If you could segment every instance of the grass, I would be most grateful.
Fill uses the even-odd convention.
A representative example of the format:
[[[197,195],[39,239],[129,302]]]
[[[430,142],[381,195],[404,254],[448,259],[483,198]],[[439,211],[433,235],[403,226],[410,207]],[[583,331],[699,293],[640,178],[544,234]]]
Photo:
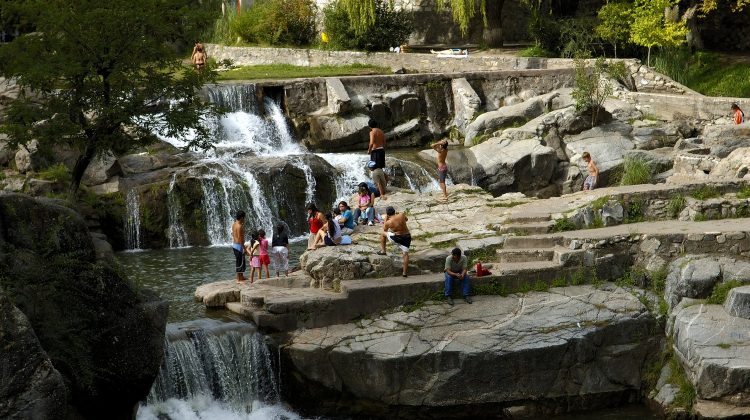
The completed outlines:
[[[742,199],[746,199],[750,198],[750,186],[744,186],[737,194],[737,198]]]
[[[623,165],[622,176],[620,182],[621,185],[634,185],[650,183],[652,176],[652,165],[643,159],[637,158],[626,158]]]
[[[633,223],[638,223],[644,221],[644,202],[642,198],[638,196],[634,196],[628,201],[627,206],[627,214],[625,218],[624,223],[628,224]]]
[[[720,343],[716,345],[718,346],[717,347],[721,348],[726,350],[727,349],[731,348],[731,344],[727,343]]]
[[[707,298],[706,302],[709,304],[723,304],[730,290],[734,288],[739,287],[743,285],[743,283],[737,280],[727,282],[716,285],[712,291],[711,295]]]
[[[538,45],[533,45],[522,50],[517,53],[521,57],[547,57],[549,58],[558,56],[556,54],[550,51],[545,49]]]
[[[719,197],[721,194],[717,189],[711,186],[705,185],[693,191],[690,195],[691,197],[701,201],[704,201],[708,199]]]
[[[591,206],[594,212],[596,212],[602,209],[605,204],[610,200],[610,196],[603,196],[601,197],[596,199],[591,202]]]
[[[519,202],[511,201],[509,202],[491,202],[487,204],[488,207],[501,208],[508,208],[517,206],[523,204],[527,203],[525,202]]]
[[[54,181],[63,184],[69,184],[71,180],[71,176],[70,173],[65,165],[61,163],[51,166],[44,170],[38,173],[38,177],[43,180]]]
[[[674,402],[675,405],[680,406],[686,409],[690,409],[696,401],[696,391],[692,384],[687,378],[682,366],[679,362],[676,357],[672,356],[669,361],[671,373],[668,382],[678,387],[679,389],[675,397]]]
[[[555,224],[553,227],[553,232],[560,232],[571,231],[576,230],[576,226],[567,216],[563,216],[563,217],[555,220]]]
[[[498,281],[493,281],[489,282],[483,282],[476,284],[472,284],[472,293],[475,295],[484,295],[507,296],[509,292],[508,292],[507,288]]]
[[[665,73],[675,80],[703,94],[711,96],[746,97],[750,97],[750,67],[748,63],[730,56],[712,52],[699,51],[692,55],[686,50],[674,50],[657,56],[654,67],[659,71]]]
[[[278,64],[247,66],[240,67],[224,72],[219,73],[218,80],[244,80],[267,79],[286,79],[310,77],[344,76],[361,75],[390,74],[393,72],[387,67],[368,65],[355,63],[355,64],[339,66],[326,65],[310,67],[304,66],[297,66],[285,64]]]
[[[685,197],[681,194],[677,194],[671,198],[667,205],[667,210],[672,218],[677,218],[682,211],[686,207],[686,202]]]

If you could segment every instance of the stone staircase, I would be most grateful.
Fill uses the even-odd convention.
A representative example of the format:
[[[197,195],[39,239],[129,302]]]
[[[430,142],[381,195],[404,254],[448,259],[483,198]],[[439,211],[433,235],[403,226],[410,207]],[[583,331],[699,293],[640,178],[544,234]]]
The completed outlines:
[[[499,232],[503,234],[512,234],[525,236],[530,235],[546,234],[552,232],[555,224],[549,213],[530,213],[528,214],[515,214],[510,216],[500,228]]]

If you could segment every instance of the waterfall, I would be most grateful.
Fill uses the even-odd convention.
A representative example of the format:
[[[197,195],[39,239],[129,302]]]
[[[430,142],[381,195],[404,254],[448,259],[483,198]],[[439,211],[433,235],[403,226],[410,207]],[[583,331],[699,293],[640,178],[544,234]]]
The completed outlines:
[[[174,185],[175,187],[177,173],[174,173],[169,185],[167,196],[168,218],[169,225],[168,232],[169,244],[170,248],[179,248],[188,246],[188,242],[187,235],[184,229],[183,224],[180,207],[180,200],[174,192]]]
[[[141,244],[140,231],[140,197],[138,191],[134,188],[127,192],[126,197],[125,222],[124,220],[127,249],[137,250],[140,249]]]
[[[339,176],[335,179],[336,193],[337,197],[336,201],[348,201],[356,189],[356,185],[362,182],[367,182],[371,180],[366,172],[366,165],[370,158],[366,154],[344,153],[318,153],[317,155],[321,157],[339,171]]]
[[[255,414],[260,410],[268,411],[271,416],[265,418],[300,418],[281,406],[279,384],[273,363],[273,355],[269,352],[262,335],[256,332],[253,324],[205,319],[168,325],[162,365],[158,376],[147,398],[146,404],[141,406],[138,413],[138,419],[185,418],[185,412],[191,412],[190,418],[215,418],[220,414],[231,414],[227,418],[246,418],[249,413]]]
[[[209,100],[217,105],[232,111],[240,111],[257,114],[259,110],[255,94],[257,89],[254,84],[240,84],[236,85],[211,85],[206,87]]]

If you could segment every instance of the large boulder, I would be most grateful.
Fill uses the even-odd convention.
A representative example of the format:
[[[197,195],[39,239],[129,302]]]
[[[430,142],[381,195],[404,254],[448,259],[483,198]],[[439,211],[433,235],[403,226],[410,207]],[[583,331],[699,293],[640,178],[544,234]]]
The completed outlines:
[[[693,298],[703,298],[708,296],[716,283],[720,280],[721,274],[721,265],[715,258],[707,257],[685,256],[672,262],[669,268],[664,294],[664,298],[670,308],[675,307],[684,297]]]
[[[707,126],[703,132],[704,144],[711,148],[711,154],[722,158],[726,157],[733,151],[739,148],[750,147],[750,123],[736,125],[717,125]]]
[[[91,186],[104,184],[108,180],[113,177],[123,175],[122,169],[116,157],[112,153],[108,152],[99,156],[92,161],[86,169],[83,176],[82,181],[83,185]],[[133,169],[131,164],[129,171]]]
[[[529,195],[548,186],[555,172],[557,165],[557,157],[555,152],[552,148],[542,145],[539,140],[534,139],[515,141],[493,138],[470,149],[475,157],[478,166],[482,168],[475,176],[476,184],[496,196],[509,192],[520,192]]]
[[[446,159],[446,163],[448,167],[448,172],[451,179],[455,184],[463,184],[476,185],[477,179],[484,177],[484,169],[478,164],[474,154],[471,149],[461,148],[454,149],[449,146],[449,152]],[[437,165],[436,159],[437,153],[434,149],[424,150],[419,152],[419,157],[433,165]]]
[[[646,162],[650,166],[652,174],[658,174],[669,170],[673,168],[674,165],[673,148],[659,148],[661,149],[649,150],[642,150],[638,149],[625,151],[624,156],[625,159],[638,159]]]
[[[711,177],[726,178],[748,178],[750,170],[750,147],[742,147],[734,150],[727,156],[723,159],[720,160],[710,172]]]
[[[549,292],[507,296],[477,296],[473,305],[458,303],[452,308],[442,302],[428,302],[409,312],[395,312],[349,324],[296,331],[282,348],[282,368],[286,371],[285,396],[295,404],[318,413],[331,412],[365,418],[384,418],[422,416],[487,418],[496,416],[505,407],[524,405],[553,412],[585,408],[613,398],[634,397],[641,388],[640,372],[659,347],[660,340],[656,320],[634,296],[621,289],[607,286],[602,290],[587,286],[554,289]]]
[[[21,173],[25,173],[40,170],[48,165],[48,161],[39,148],[39,144],[37,140],[32,140],[27,144],[19,147],[15,154],[15,161],[16,169]]]
[[[465,134],[466,127],[471,123],[479,112],[481,105],[481,100],[479,96],[474,90],[465,78],[460,78],[451,80],[451,85],[454,103],[454,123],[461,133]]]
[[[42,419],[65,418],[67,391],[62,375],[56,370],[36,336],[27,318],[5,295],[0,292],[0,353],[0,367],[3,373],[0,377],[0,418],[9,419]]]
[[[96,259],[96,252],[85,222],[77,213],[53,200],[32,198],[18,194],[0,195],[0,275],[0,285],[15,306],[25,315],[54,368],[63,376],[73,409],[88,418],[130,419],[138,403],[144,399],[158,373],[162,357],[167,311],[167,305],[147,291],[138,290],[112,267]]]
[[[324,115],[308,117],[309,129],[309,134],[304,141],[305,146],[315,151],[324,151],[329,152],[367,149],[367,145],[369,141],[369,130],[368,126],[369,116],[362,114],[355,114],[344,116],[332,116]]]
[[[725,309],[731,316],[744,318],[746,319],[750,319],[750,286],[741,286],[731,290],[725,302]]]
[[[572,163],[576,163],[582,172],[586,172],[586,164],[580,156],[585,152],[589,152],[600,171],[599,187],[607,186],[609,182],[617,173],[622,165],[626,151],[634,149],[634,144],[630,135],[632,127],[627,124],[617,121],[593,128],[576,135],[564,137],[568,155]]]
[[[475,137],[489,135],[499,129],[515,125],[522,125],[544,113],[548,108],[550,94],[542,97],[537,97],[521,103],[502,107],[495,111],[491,111],[480,115],[466,127],[464,144],[468,147],[473,145],[476,142]]]

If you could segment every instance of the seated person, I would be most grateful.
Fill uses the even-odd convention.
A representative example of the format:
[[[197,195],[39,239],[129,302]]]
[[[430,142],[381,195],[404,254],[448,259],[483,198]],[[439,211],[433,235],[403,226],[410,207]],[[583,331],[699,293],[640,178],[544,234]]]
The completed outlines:
[[[342,239],[341,229],[338,223],[334,219],[331,213],[324,214],[325,222],[318,232],[314,246],[318,248],[326,246],[335,246],[340,244]]]
[[[350,235],[354,231],[355,223],[354,215],[349,206],[345,201],[341,201],[338,205],[338,209],[337,210],[341,213],[337,220],[340,226],[343,235]]]
[[[358,224],[364,224],[366,223],[371,226],[374,225],[374,217],[373,196],[365,183],[364,187],[360,184],[356,199],[356,203],[357,207],[354,213],[354,218]]]
[[[461,289],[464,300],[471,305],[472,300],[469,294],[470,292],[470,281],[467,272],[467,265],[468,267],[467,257],[463,255],[459,248],[454,248],[451,253],[451,255],[446,258],[444,270],[444,294],[449,305],[453,306],[454,302],[451,295],[454,281],[462,281]]]

